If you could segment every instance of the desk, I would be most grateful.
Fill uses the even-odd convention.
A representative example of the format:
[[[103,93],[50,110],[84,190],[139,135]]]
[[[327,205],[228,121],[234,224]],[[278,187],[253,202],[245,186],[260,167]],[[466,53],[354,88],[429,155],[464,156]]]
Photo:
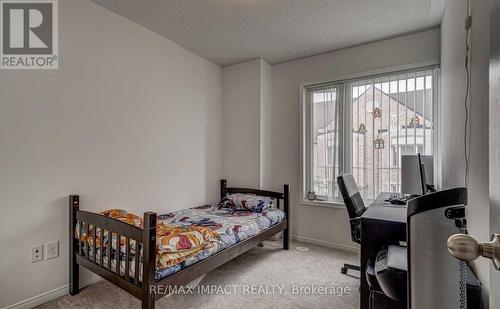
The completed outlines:
[[[394,205],[384,201],[390,197],[390,193],[380,193],[376,200],[371,204],[361,217],[361,251],[360,264],[361,268],[360,279],[360,309],[369,309],[369,291],[365,273],[366,271],[366,265],[369,257],[375,257],[378,251],[386,244],[398,244],[399,241],[406,241],[406,206],[402,205]]]

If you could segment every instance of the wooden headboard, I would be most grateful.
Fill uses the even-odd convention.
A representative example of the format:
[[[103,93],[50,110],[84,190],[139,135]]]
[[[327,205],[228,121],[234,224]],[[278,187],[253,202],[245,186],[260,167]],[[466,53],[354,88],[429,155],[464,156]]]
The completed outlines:
[[[283,200],[283,209],[288,216],[289,204],[289,200],[290,190],[288,184],[284,184],[283,192],[279,192],[257,189],[249,188],[227,187],[227,179],[220,179],[220,195],[221,199],[230,194],[238,193],[253,194],[261,196],[269,197],[276,200],[278,209],[280,206],[280,200]]]

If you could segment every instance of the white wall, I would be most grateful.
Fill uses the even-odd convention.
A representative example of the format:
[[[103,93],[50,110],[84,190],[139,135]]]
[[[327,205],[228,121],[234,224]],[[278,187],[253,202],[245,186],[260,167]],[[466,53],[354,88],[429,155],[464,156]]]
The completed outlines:
[[[259,187],[265,188],[271,184],[272,137],[270,133],[272,126],[271,91],[271,66],[260,58],[249,61],[224,67],[223,72],[224,85],[223,89],[224,149],[224,175],[228,180],[230,186]]]
[[[260,123],[260,186],[264,189],[272,187],[272,145],[273,142],[272,137],[273,124],[272,101],[272,94],[271,65],[261,59],[261,100]]]
[[[67,194],[80,193],[83,209],[95,211],[118,206],[140,214],[147,210],[167,211],[185,208],[216,200],[218,193],[218,180],[222,175],[222,69],[182,48],[168,40],[88,1],[66,0],[59,2],[60,69],[56,71],[0,71],[0,205],[1,211],[0,308],[68,284],[68,217]],[[60,240],[60,258],[31,264],[31,247],[52,240]]]
[[[468,226],[470,234],[480,241],[489,241],[489,170],[488,157],[489,153],[488,124],[489,115],[488,92],[489,18],[489,1],[471,1],[472,6],[471,53],[471,90],[470,97],[471,103],[470,126],[470,156],[469,203],[467,209]],[[443,187],[448,188],[464,185],[464,121],[465,71],[464,67],[465,47],[465,35],[464,24],[466,4],[465,0],[447,1],[441,28],[441,115],[440,119],[441,133],[442,177]],[[487,300],[489,281],[489,263],[483,259],[479,259],[476,264],[477,270],[485,290],[485,300]]]
[[[345,75],[417,63],[439,61],[440,53],[440,31],[436,29],[428,31],[363,45],[347,49],[275,65],[272,66],[273,146],[273,181],[275,189],[280,189],[283,183],[291,183],[292,192],[292,234],[302,239],[315,240],[319,243],[352,246],[346,208],[337,208],[302,205],[299,202],[300,189],[299,150],[299,83],[330,79]]]
[[[260,187],[260,115],[261,111],[260,107],[261,93],[261,60],[257,59],[234,65],[223,68],[223,115],[224,129],[223,174],[228,180],[230,186]]]

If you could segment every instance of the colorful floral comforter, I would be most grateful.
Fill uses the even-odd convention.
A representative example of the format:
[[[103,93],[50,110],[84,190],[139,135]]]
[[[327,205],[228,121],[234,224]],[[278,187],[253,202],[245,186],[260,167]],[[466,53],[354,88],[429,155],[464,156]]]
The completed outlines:
[[[157,268],[156,279],[164,278],[184,268],[255,235],[277,223],[285,220],[285,213],[281,210],[273,208],[267,209],[259,213],[245,210],[223,209],[207,205],[157,216],[157,257],[156,262]],[[141,228],[143,224],[142,218],[120,209],[106,210],[102,214]],[[88,232],[84,225],[81,234],[78,234],[79,228],[76,229],[77,233],[76,237],[89,244],[89,248],[92,248],[93,234],[93,229],[91,225]],[[125,239],[121,237],[120,242],[120,261],[124,264]],[[100,255],[100,243],[96,242],[96,254],[98,259]],[[104,248],[107,248],[108,233],[104,233]],[[135,245],[131,244],[131,263],[135,252]],[[116,248],[116,235],[112,236],[112,248]],[[113,264],[115,257],[115,249],[112,253]],[[104,251],[104,260],[107,260],[105,249]],[[101,231],[97,229],[97,237]],[[90,252],[91,257],[94,252]]]

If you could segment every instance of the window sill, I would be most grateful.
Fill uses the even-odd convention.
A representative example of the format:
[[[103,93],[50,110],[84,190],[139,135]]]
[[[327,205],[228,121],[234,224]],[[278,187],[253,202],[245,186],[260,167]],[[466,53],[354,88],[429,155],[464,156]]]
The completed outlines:
[[[304,200],[300,200],[298,204],[304,206],[311,206],[322,207],[340,209],[346,209],[345,204],[340,202],[317,201]]]

